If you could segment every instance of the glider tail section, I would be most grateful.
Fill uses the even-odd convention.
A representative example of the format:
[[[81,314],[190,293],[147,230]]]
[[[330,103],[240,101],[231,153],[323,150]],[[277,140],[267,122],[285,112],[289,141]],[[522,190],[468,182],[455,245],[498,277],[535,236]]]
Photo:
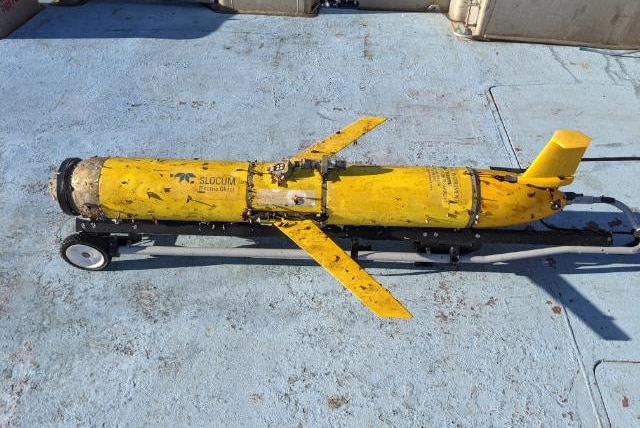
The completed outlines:
[[[586,149],[589,145],[591,138],[578,131],[568,130],[558,130],[553,135],[551,139],[529,167],[518,179],[519,182],[539,187],[555,188],[567,185],[573,181],[573,177]]]

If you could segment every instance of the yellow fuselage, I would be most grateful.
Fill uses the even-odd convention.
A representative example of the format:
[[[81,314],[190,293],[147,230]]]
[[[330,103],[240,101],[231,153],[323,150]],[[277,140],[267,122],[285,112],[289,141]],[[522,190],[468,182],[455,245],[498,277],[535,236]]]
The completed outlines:
[[[273,164],[229,161],[173,160],[117,158],[92,158],[79,163],[72,178],[74,203],[82,215],[116,219],[195,221],[210,222],[241,222],[261,213],[268,213],[273,216],[301,216],[321,218],[324,224],[337,225],[465,228],[502,227],[525,223],[550,216],[566,202],[562,192],[507,181],[508,172],[465,168],[380,166],[349,165],[345,168],[329,170],[324,181],[320,171],[313,169],[296,169],[291,177],[281,183],[274,182],[268,168]],[[82,207],[91,207],[90,214],[85,213]]]

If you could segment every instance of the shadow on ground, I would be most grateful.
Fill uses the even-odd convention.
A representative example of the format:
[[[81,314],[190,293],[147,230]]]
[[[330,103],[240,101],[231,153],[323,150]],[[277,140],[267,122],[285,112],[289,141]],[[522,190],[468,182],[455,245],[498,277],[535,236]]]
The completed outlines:
[[[234,19],[234,15],[216,13],[203,4],[171,2],[145,3],[129,3],[113,1],[92,1],[80,6],[69,6],[65,7],[49,6],[25,25],[10,35],[9,39],[105,39],[116,38],[169,39],[182,40],[203,38],[217,31],[226,20]]]
[[[402,273],[385,273],[380,276],[400,276],[427,275],[445,271],[480,272],[510,274],[526,278],[542,289],[552,298],[562,303],[565,308],[579,318],[597,335],[603,339],[611,341],[631,341],[630,336],[617,325],[614,318],[604,313],[564,277],[566,276],[640,272],[640,261],[634,256],[580,255],[566,254],[548,258],[542,263],[534,263],[530,260],[521,260],[498,264],[472,264],[416,266],[414,272],[406,272],[408,264],[363,262],[363,267],[375,267],[393,270],[404,269]],[[312,266],[317,266],[312,260],[262,260],[245,258],[171,257],[154,257],[142,259],[127,259],[114,261],[111,268],[117,270],[142,270],[176,268],[225,264]],[[627,232],[632,229],[629,219],[616,212],[594,212],[577,211],[560,213],[548,221],[576,228],[575,223],[598,229],[601,224],[607,230],[614,229]],[[255,238],[255,241],[246,248],[297,248],[292,242],[283,237]],[[402,242],[376,241],[371,243],[375,251],[412,251],[412,243]],[[487,246],[480,251],[484,253],[500,253],[514,250],[513,246]],[[175,245],[177,236],[155,236],[155,245]],[[616,245],[628,245],[631,237],[627,235],[614,235]],[[346,240],[335,241],[344,248],[349,248],[350,241]],[[538,228],[539,222],[532,225]]]
[[[615,324],[615,318],[604,313],[588,299],[573,285],[564,278],[565,275],[582,275],[633,272],[640,272],[640,263],[633,263],[630,257],[618,256],[564,255],[546,259],[544,264],[523,260],[495,265],[468,264],[452,265],[436,265],[416,266],[414,272],[388,273],[379,276],[406,276],[427,275],[445,271],[501,273],[525,277],[542,289],[552,298],[562,303],[565,308],[579,318],[596,334],[603,339],[613,341],[626,341],[631,340],[628,334]],[[242,258],[176,257],[152,257],[143,259],[127,259],[114,261],[111,268],[115,270],[142,270],[208,266],[224,264],[268,265],[307,266],[317,266],[312,260],[265,260]],[[289,241],[270,238],[257,245],[252,245],[247,247],[294,248]],[[363,262],[363,267],[372,267],[390,269],[402,269],[406,271],[408,264]],[[503,252],[505,248],[500,248],[496,252]],[[166,241],[161,245],[167,245],[171,243]]]
[[[194,1],[173,1],[167,0],[130,2],[113,0],[92,0],[84,4],[76,6],[46,6],[44,11],[37,15],[28,23],[10,35],[9,39],[98,39],[121,38],[144,38],[184,40],[201,38],[216,32],[226,20],[235,20],[237,15],[215,12],[205,4]],[[323,8],[320,13],[334,15],[384,13],[396,13],[391,11],[368,11],[353,9],[328,9]],[[305,20],[314,18],[296,17],[283,17],[283,19]]]

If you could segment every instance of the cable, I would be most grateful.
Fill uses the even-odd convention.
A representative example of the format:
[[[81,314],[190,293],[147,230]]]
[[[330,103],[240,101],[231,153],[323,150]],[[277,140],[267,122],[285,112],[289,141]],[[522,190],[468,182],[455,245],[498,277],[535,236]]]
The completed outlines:
[[[590,230],[588,229],[572,228],[568,228],[556,226],[548,223],[544,220],[542,219],[538,221],[543,225],[549,229],[558,231],[577,232],[586,230]],[[611,231],[600,230],[603,232],[618,235],[633,235],[633,232]]]
[[[622,157],[600,157],[586,158],[582,158],[582,162],[600,162],[623,161],[640,161],[640,156],[624,156]]]

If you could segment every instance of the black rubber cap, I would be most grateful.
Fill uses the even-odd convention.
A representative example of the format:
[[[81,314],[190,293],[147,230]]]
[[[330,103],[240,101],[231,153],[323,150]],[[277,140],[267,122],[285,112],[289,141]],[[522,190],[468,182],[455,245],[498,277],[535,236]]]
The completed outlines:
[[[56,190],[58,202],[63,212],[69,215],[80,215],[79,211],[73,201],[72,195],[73,189],[71,185],[71,180],[72,174],[75,168],[81,160],[80,158],[68,158],[63,161],[58,169],[58,175],[56,185]]]

